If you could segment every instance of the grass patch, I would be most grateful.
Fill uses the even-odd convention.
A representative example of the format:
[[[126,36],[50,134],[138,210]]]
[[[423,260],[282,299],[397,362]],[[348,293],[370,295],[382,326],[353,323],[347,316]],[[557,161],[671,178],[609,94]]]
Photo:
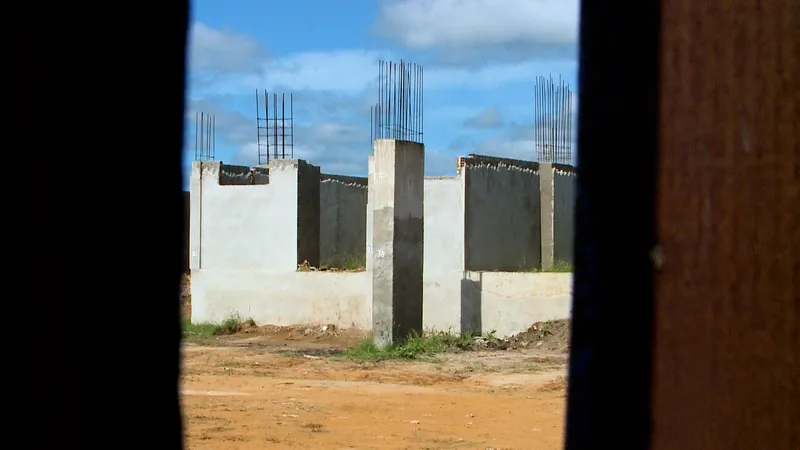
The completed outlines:
[[[359,346],[343,351],[341,356],[352,359],[377,361],[397,359],[410,360],[427,359],[431,358],[437,354],[454,351],[474,349],[477,345],[478,339],[482,336],[472,333],[464,333],[458,334],[447,332],[426,332],[421,335],[415,334],[410,336],[405,340],[386,349],[378,348],[371,339],[364,340]],[[490,334],[485,338],[491,340],[494,336]]]
[[[342,270],[355,270],[362,269],[366,267],[366,256],[364,253],[359,255],[349,255],[344,258],[342,262]]]
[[[234,314],[221,322],[217,323],[192,323],[189,318],[184,318],[181,325],[183,338],[189,340],[202,340],[209,339],[215,336],[233,334],[243,329],[243,324],[250,326],[254,325],[253,319],[243,319],[239,314]]]
[[[573,273],[573,267],[571,262],[567,260],[556,260],[551,268],[544,270],[538,267],[529,269],[524,271],[532,273]]]
[[[330,261],[320,264],[320,269],[325,270],[329,270],[334,269],[350,271],[362,270],[366,268],[366,254],[359,254],[357,255],[347,255],[336,261]]]
[[[558,273],[569,273],[573,272],[573,268],[571,262],[567,260],[556,260],[551,268],[543,272]]]

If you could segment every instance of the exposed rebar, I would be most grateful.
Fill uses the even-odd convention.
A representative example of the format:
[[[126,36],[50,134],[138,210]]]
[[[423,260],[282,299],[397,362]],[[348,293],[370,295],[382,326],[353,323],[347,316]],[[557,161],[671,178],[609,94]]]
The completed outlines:
[[[423,81],[424,75],[422,66],[402,61],[395,63],[379,60],[377,87],[377,101],[370,109],[370,138],[372,143],[376,139],[396,139],[423,143]]]
[[[195,154],[194,159],[197,161],[210,161],[215,159],[215,116],[211,114],[207,114],[203,112],[196,112],[195,125]]]
[[[294,129],[293,118],[293,94],[290,93],[288,100],[289,104],[289,116],[286,115],[286,95],[273,93],[271,100],[267,90],[263,92],[264,105],[263,116],[259,101],[259,91],[256,89],[257,148],[258,165],[267,165],[271,159],[294,159],[293,146],[294,141],[293,136]],[[270,118],[270,109],[272,109],[272,115]]]
[[[538,76],[534,88],[534,138],[538,161],[544,163],[572,164],[572,138],[573,118],[572,109],[573,93],[560,75],[557,85],[552,77]]]

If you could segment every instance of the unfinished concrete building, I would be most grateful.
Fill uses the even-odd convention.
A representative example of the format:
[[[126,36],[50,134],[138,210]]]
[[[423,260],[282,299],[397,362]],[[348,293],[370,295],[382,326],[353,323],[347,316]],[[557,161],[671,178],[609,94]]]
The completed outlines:
[[[575,170],[571,167],[473,155],[459,159],[456,177],[424,178],[424,147],[414,142],[378,139],[369,163],[369,177],[363,178],[322,174],[320,168],[301,160],[277,159],[264,168],[232,166],[217,162],[194,162],[191,178],[190,207],[190,263],[192,275],[192,321],[218,321],[237,313],[261,324],[295,324],[322,323],[375,331],[382,316],[391,318],[399,333],[418,328],[484,332],[495,331],[500,337],[526,329],[532,322],[570,317],[571,274],[545,272],[555,261],[571,259]],[[381,214],[388,206],[395,212],[390,220]],[[363,260],[364,270],[352,270]],[[422,227],[421,237],[414,227]]]

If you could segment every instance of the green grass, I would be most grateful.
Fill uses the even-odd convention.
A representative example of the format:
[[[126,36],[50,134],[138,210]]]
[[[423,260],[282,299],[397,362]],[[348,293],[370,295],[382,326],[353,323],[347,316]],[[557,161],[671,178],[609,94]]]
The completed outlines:
[[[366,268],[366,254],[360,254],[358,255],[347,255],[335,262],[328,261],[321,264],[320,268],[324,270],[334,269],[347,270],[357,270]]]
[[[571,262],[566,260],[556,260],[551,268],[543,272],[556,273],[569,273],[573,272],[573,268]]]
[[[347,270],[354,270],[361,269],[366,267],[366,254],[361,254],[359,255],[349,255],[345,257],[342,263],[342,269]]]
[[[182,335],[184,339],[191,340],[204,340],[209,339],[215,336],[230,334],[237,332],[241,329],[241,324],[251,321],[242,317],[237,314],[234,314],[222,321],[217,323],[193,323],[187,318],[182,321]]]
[[[401,343],[393,345],[386,349],[378,348],[371,339],[365,340],[359,346],[344,351],[341,356],[352,359],[377,361],[397,359],[409,360],[430,359],[439,354],[452,351],[469,350],[477,347],[476,339],[480,335],[472,333],[457,334],[449,332],[428,332],[421,335],[413,334]],[[494,339],[493,332],[484,337],[488,340]]]
[[[571,262],[567,260],[556,260],[551,268],[544,270],[537,267],[526,270],[527,272],[536,273],[573,273],[573,268]]]

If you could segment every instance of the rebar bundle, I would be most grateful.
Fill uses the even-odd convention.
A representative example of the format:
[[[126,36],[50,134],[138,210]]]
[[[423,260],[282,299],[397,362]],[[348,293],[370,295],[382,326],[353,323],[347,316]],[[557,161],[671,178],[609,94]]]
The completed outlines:
[[[423,68],[419,65],[402,61],[398,64],[381,60],[379,61],[377,91],[378,102],[371,108],[371,143],[376,139],[395,139],[423,143]]]
[[[270,159],[293,159],[293,132],[294,128],[293,119],[293,94],[289,94],[288,102],[289,116],[286,115],[287,103],[285,94],[273,93],[271,100],[268,92],[264,90],[264,113],[262,117],[259,102],[259,93],[256,89],[257,146],[258,158],[258,165],[264,165],[269,164]],[[272,114],[270,117],[270,109],[272,109]]]
[[[538,161],[544,163],[572,164],[572,139],[573,117],[572,110],[573,92],[560,76],[557,85],[552,77],[539,76],[536,80],[534,92],[535,124],[534,137]]]
[[[194,159],[197,161],[210,161],[215,159],[215,116],[201,112],[196,112],[196,119],[195,142],[195,155]]]

